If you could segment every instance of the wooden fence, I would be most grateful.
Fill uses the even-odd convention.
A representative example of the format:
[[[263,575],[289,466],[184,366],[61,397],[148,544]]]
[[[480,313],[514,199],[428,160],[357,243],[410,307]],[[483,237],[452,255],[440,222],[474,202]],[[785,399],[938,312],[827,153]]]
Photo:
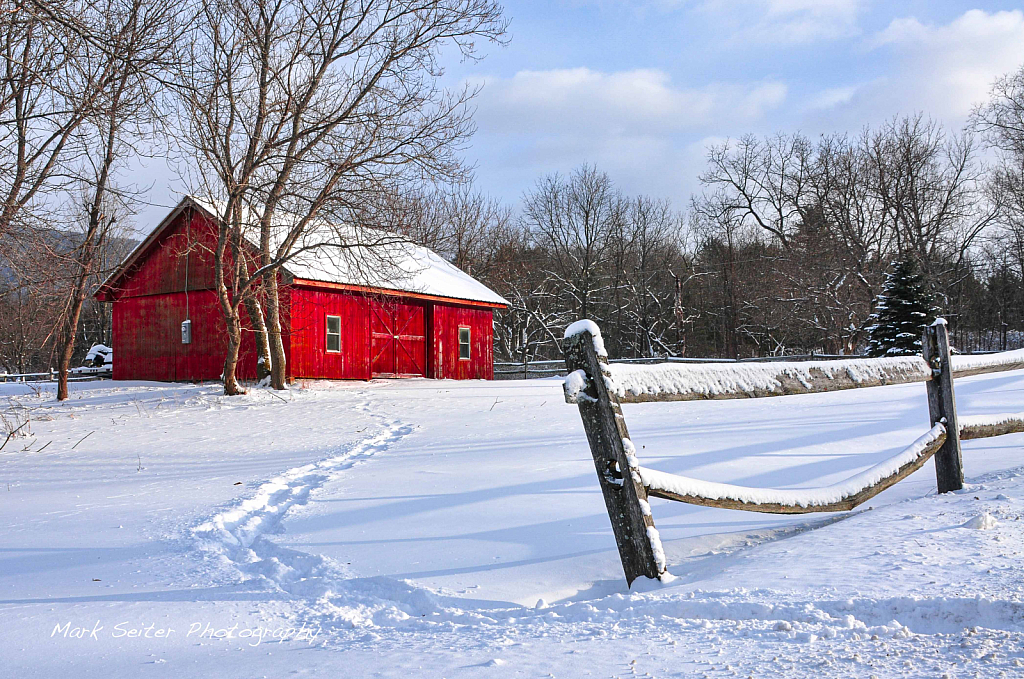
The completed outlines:
[[[840,360],[846,360],[851,357],[845,355],[817,354],[811,353],[780,356],[751,357],[743,358],[699,358],[668,356],[660,356],[640,358],[629,358],[607,359],[610,364],[733,364],[785,362],[802,362]],[[564,360],[529,360],[514,362],[494,362],[494,378],[498,380],[540,378],[545,377],[564,376],[566,372]]]
[[[609,364],[598,327],[590,321],[579,321],[566,330],[564,347],[567,376],[564,385],[566,402],[578,404],[627,582],[631,585],[637,577],[659,578],[666,570],[665,558],[648,499],[656,497],[705,506],[769,513],[801,513],[848,511],[915,472],[934,456],[939,493],[963,488],[961,440],[1024,432],[1024,413],[957,419],[953,381],[957,377],[1024,368],[1024,350],[973,356],[951,356],[945,321],[940,319],[924,331],[922,357],[756,364],[733,363],[696,365],[664,364],[660,365]],[[925,381],[931,428],[901,453],[842,482],[822,488],[793,490],[751,488],[703,481],[641,468],[619,404],[624,403],[729,398],[750,398],[821,392]]]
[[[70,369],[68,382],[95,381],[110,377],[112,373],[111,368],[107,367],[83,367]],[[0,373],[0,383],[11,382],[52,382],[57,380],[58,371],[52,370],[48,372],[30,373]]]

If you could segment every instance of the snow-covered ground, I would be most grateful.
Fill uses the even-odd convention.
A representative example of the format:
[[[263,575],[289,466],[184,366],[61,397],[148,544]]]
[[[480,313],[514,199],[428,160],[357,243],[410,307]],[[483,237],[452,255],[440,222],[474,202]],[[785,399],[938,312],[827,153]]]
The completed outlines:
[[[300,385],[284,395],[256,389],[245,397],[222,398],[216,385],[77,383],[67,404],[23,385],[0,385],[0,408],[25,407],[32,415],[31,436],[12,439],[0,454],[0,677],[497,677],[534,676],[975,677],[1024,676],[1024,434],[965,442],[966,490],[937,497],[932,463],[855,512],[837,515],[772,516],[651,501],[675,582],[626,589],[577,410],[563,402],[560,380],[459,382],[413,381]],[[767,399],[626,405],[624,411],[642,466],[700,479],[758,487],[795,488],[834,484],[902,450],[928,429],[923,383]],[[964,415],[1024,411],[1024,370],[957,380],[958,409]]]

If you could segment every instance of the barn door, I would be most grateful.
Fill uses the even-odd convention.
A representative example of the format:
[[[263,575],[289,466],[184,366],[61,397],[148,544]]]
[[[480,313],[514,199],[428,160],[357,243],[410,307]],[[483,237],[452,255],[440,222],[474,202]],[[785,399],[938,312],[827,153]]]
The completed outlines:
[[[373,376],[426,376],[426,347],[424,307],[387,300],[371,300],[370,308],[371,324],[371,371]]]

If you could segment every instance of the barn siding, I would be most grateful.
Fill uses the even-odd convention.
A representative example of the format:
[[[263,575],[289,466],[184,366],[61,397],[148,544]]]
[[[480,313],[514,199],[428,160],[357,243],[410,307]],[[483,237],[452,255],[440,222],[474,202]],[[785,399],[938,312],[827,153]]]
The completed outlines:
[[[114,356],[113,380],[197,381],[216,380],[222,375],[226,344],[226,332],[215,292],[208,290],[189,292],[189,315],[192,321],[192,344],[181,344],[180,324],[185,318],[185,296],[183,292],[118,299],[114,304],[112,329]],[[240,379],[255,379],[256,351],[251,332],[243,332],[237,374]]]
[[[429,302],[397,296],[366,295],[348,291],[315,289],[297,286],[290,289],[291,311],[290,341],[291,346],[289,375],[296,378],[355,379],[371,379],[371,329],[373,325],[371,307],[397,303],[399,310],[396,314],[401,324],[407,314],[401,311],[403,307],[423,306],[423,329],[418,324],[413,334],[423,331],[426,336],[426,376],[450,379],[493,379],[493,330],[491,310],[436,302]],[[341,352],[328,354],[325,350],[326,315],[339,315],[342,320]],[[471,328],[471,360],[458,360],[458,329],[461,325]]]
[[[427,349],[427,306],[422,302],[403,297],[373,296],[370,300],[370,337],[371,375],[376,376],[390,377],[397,376],[428,376]]]
[[[459,306],[443,303],[435,303],[433,307],[432,320],[432,365],[431,376],[440,379],[493,379],[493,333],[492,310]],[[471,331],[471,357],[468,361],[458,359],[458,327],[469,327]]]
[[[367,297],[356,294],[326,290],[318,290],[297,287],[290,289],[290,331],[288,335],[290,343],[290,376],[298,378],[353,379],[370,379],[369,330],[369,305]],[[326,353],[326,315],[341,316],[341,353]]]
[[[138,264],[129,271],[120,288],[114,291],[112,338],[115,357],[113,379],[124,380],[198,381],[219,379],[223,371],[223,363],[226,352],[226,331],[216,294],[213,290],[213,259],[210,251],[215,244],[215,228],[204,216],[185,210],[140,258]],[[255,379],[255,344],[251,333],[243,330],[237,373],[238,379]],[[193,342],[187,346],[181,343],[181,323],[187,317],[192,319]],[[241,313],[244,328],[248,328],[248,318],[243,307]]]
[[[205,290],[214,288],[214,270],[213,251],[216,246],[216,232],[212,223],[200,214],[185,210],[140,259],[134,270],[129,273],[120,290],[115,291],[115,297],[132,297],[185,291],[187,281],[189,290]],[[186,276],[186,258],[188,267]]]

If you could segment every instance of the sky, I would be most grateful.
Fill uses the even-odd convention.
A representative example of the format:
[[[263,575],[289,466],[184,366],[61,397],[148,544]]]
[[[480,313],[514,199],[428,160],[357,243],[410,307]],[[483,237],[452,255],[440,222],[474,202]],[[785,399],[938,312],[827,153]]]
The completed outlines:
[[[973,106],[985,100],[993,79],[1024,65],[1024,12],[1011,2],[960,3],[947,1],[873,2],[865,0],[586,0],[510,1],[504,4],[512,38],[507,46],[481,44],[482,62],[450,62],[443,83],[454,88],[466,83],[482,86],[474,103],[477,130],[464,154],[475,169],[478,189],[513,206],[547,173],[568,173],[585,162],[598,166],[625,192],[668,199],[680,209],[697,190],[707,147],[746,134],[857,132],[896,116],[923,112],[955,131],[963,126]],[[149,207],[138,217],[141,231],[147,231],[179,197],[181,188],[160,160],[150,160],[139,176],[152,184]]]

